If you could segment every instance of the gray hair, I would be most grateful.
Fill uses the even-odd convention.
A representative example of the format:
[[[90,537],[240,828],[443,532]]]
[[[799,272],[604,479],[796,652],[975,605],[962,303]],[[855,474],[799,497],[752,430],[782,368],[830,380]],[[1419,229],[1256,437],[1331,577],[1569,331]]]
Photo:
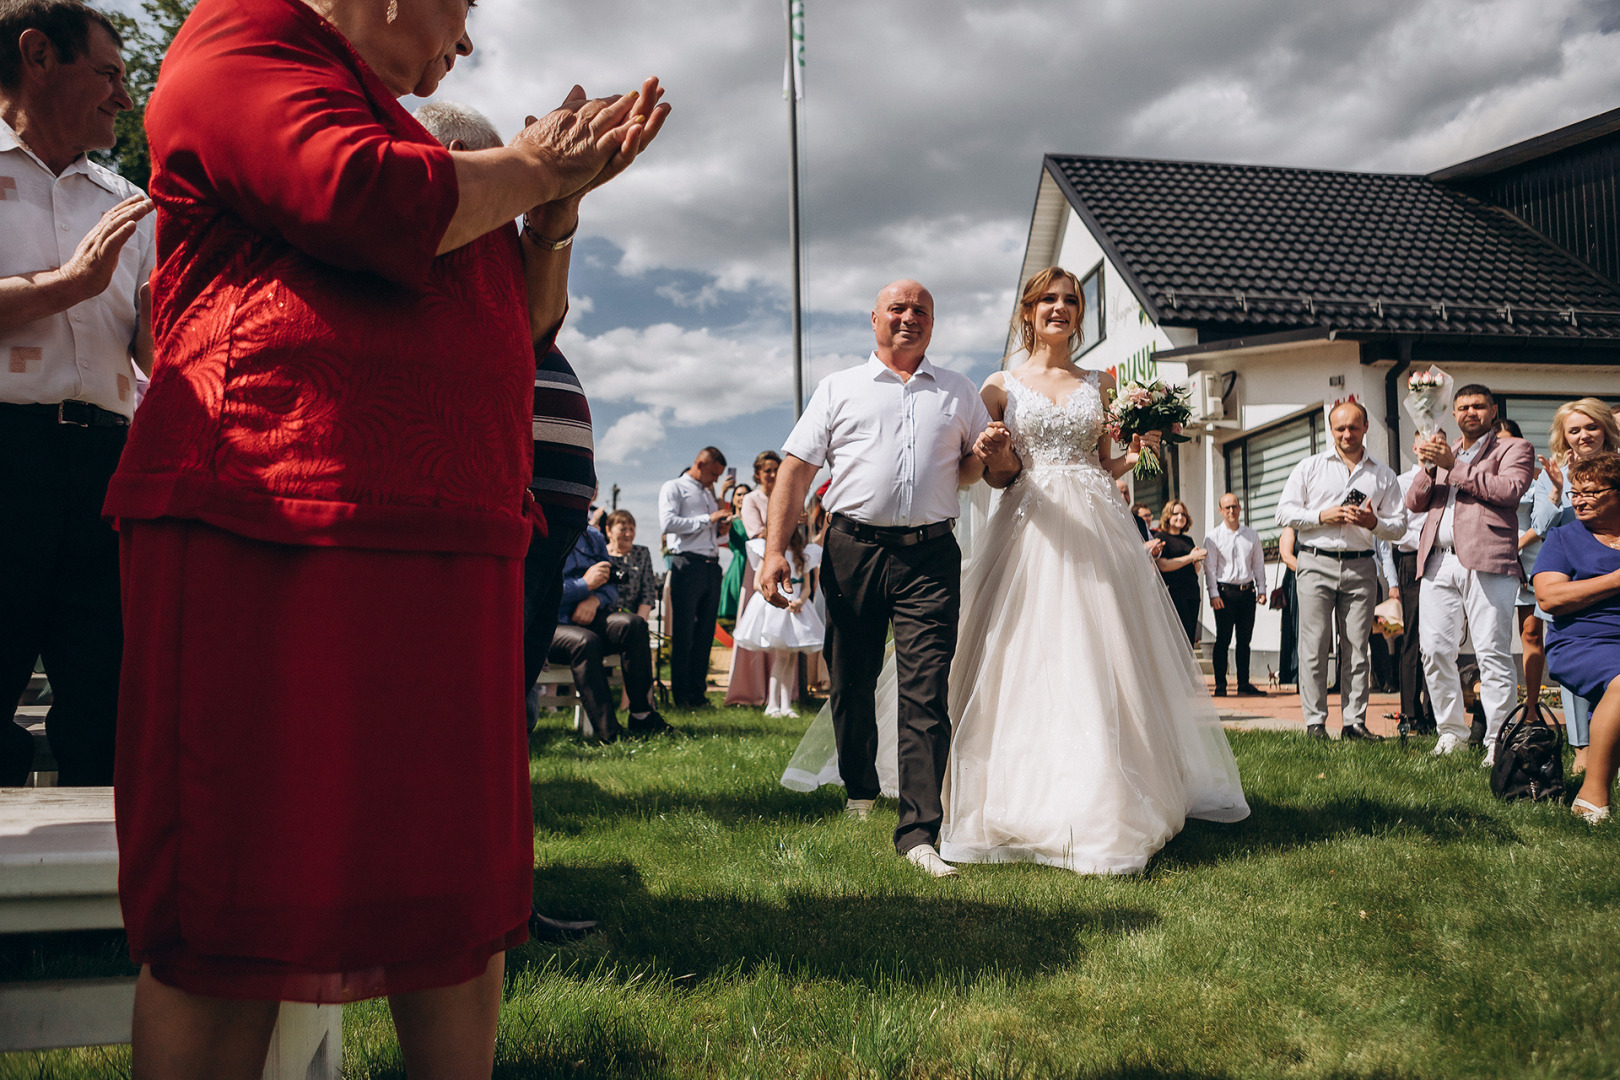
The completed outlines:
[[[469,151],[493,149],[504,145],[500,135],[493,125],[485,116],[469,106],[454,102],[433,102],[421,106],[414,114],[415,119],[446,148],[454,141],[460,140]]]

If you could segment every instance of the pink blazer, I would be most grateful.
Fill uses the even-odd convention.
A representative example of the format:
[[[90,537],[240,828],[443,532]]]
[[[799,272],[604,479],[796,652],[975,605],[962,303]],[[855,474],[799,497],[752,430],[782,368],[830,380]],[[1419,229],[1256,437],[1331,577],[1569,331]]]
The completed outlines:
[[[1518,504],[1533,477],[1534,451],[1531,442],[1521,439],[1499,440],[1493,431],[1482,438],[1473,461],[1457,461],[1451,470],[1437,470],[1432,478],[1426,470],[1419,470],[1407,492],[1406,507],[1413,512],[1428,512],[1420,538],[1417,564],[1421,575],[1430,552],[1453,485],[1457,488],[1453,531],[1456,555],[1463,566],[1476,571],[1524,577],[1518,557]],[[1453,446],[1454,450],[1461,448],[1460,438]]]

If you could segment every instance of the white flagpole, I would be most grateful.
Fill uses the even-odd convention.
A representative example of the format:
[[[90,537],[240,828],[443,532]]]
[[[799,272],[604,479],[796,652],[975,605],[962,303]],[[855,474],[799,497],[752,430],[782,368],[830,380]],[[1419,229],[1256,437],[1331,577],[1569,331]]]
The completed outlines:
[[[804,406],[804,364],[803,347],[799,161],[797,103],[804,93],[802,84],[804,17],[803,0],[787,0],[787,68],[784,90],[787,99],[790,130],[790,185],[789,222],[792,269],[792,329],[794,360],[794,399],[795,417],[802,415]]]

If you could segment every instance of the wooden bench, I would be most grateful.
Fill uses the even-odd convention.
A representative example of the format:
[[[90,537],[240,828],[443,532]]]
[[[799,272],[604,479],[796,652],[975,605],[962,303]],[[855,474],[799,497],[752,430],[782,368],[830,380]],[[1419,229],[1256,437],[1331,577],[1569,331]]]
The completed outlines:
[[[112,788],[0,789],[0,933],[12,933],[122,928],[117,892],[118,865]],[[135,983],[133,978],[34,981],[0,984],[0,1053],[130,1042]],[[263,1075],[266,1080],[338,1080],[342,1057],[342,1006],[283,1003]]]

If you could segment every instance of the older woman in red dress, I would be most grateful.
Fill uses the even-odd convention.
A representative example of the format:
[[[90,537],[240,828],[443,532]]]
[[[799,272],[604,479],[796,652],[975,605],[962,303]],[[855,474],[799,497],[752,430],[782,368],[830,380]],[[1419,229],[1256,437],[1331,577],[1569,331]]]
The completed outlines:
[[[554,337],[566,307],[567,249],[583,194],[628,166],[668,114],[655,79],[623,98],[587,101],[581,90],[505,148],[468,154],[443,150],[394,99],[430,92],[470,45],[467,0],[201,0],[173,43],[147,114],[160,256],[153,282],[158,368],[106,503],[121,528],[127,634],[116,779],[122,899],[132,956],[142,964],[133,1033],[137,1076],[257,1077],[280,1000],[338,1003],[387,994],[412,1078],[490,1074],[505,949],[525,939],[532,874],[532,822],[521,696],[521,561],[539,518],[528,496],[533,355]]]

